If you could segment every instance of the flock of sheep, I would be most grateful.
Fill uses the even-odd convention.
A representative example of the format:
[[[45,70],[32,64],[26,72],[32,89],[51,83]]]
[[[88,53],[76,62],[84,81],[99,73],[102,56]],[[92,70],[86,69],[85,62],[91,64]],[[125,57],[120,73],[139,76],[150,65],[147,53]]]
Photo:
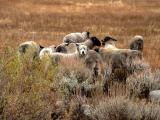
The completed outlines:
[[[104,81],[103,88],[103,92],[107,94],[108,94],[110,78],[114,75],[114,73],[117,75],[116,70],[119,69],[126,72],[124,73],[126,74],[120,76],[115,76],[120,80],[125,82],[125,81],[128,76],[134,72],[131,69],[133,62],[137,61],[138,60],[142,61],[143,50],[143,46],[144,40],[142,36],[137,35],[132,38],[128,49],[121,49],[116,47],[116,44],[117,40],[110,36],[105,36],[103,40],[100,41],[97,37],[91,36],[90,32],[83,32],[81,33],[71,33],[67,35],[63,38],[63,42],[59,45],[57,46],[53,45],[48,47],[44,47],[38,44],[33,41],[28,41],[20,44],[19,46],[18,53],[20,59],[23,55],[24,56],[29,50],[31,55],[31,59],[40,58],[38,59],[42,60],[47,57],[51,63],[55,64],[59,64],[63,59],[75,60],[79,60],[83,58],[85,66],[90,69],[93,75],[93,83],[99,75],[103,75]],[[47,67],[52,64],[49,64],[46,60],[46,65],[45,69],[47,69]]]

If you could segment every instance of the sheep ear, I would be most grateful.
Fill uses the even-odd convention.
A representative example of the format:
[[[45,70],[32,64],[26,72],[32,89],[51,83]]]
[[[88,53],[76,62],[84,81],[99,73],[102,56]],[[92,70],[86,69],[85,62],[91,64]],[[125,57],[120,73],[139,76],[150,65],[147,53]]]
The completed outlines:
[[[79,47],[79,45],[80,44],[76,43],[76,46]]]
[[[90,36],[90,32],[87,31],[87,36]]]
[[[112,38],[113,41],[118,41],[116,39]]]
[[[65,43],[65,46],[68,46],[69,45],[69,41],[68,43]]]
[[[100,48],[96,48],[93,50],[99,53]]]
[[[40,45],[40,49],[43,49],[44,47]]]

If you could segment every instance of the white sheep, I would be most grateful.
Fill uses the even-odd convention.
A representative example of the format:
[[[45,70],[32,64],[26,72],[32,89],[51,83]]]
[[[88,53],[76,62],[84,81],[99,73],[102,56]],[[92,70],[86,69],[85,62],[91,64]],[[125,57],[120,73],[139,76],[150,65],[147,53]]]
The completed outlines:
[[[86,45],[80,44],[76,44],[77,49],[76,50],[74,53],[60,53],[56,52],[51,54],[51,59],[54,61],[52,62],[59,63],[61,59],[78,59],[82,58],[86,55],[88,51],[88,47]]]
[[[66,60],[64,61],[69,60],[80,60],[78,59],[82,58],[87,54],[88,50],[87,46],[80,44],[82,45],[76,44],[76,48],[77,48],[75,52],[71,53],[66,53],[54,52],[49,48],[50,49],[45,49],[44,52],[41,52],[40,55],[41,62],[44,64],[44,72],[46,73],[48,70],[49,66],[52,66],[54,64],[58,64],[62,61],[60,60]]]
[[[63,38],[63,42],[66,43],[79,43],[83,42],[90,37],[90,33],[88,32],[77,33],[79,32],[75,33],[71,33],[67,35]]]
[[[39,58],[42,59],[45,57],[46,57],[50,56],[53,52],[56,52],[56,47],[47,47],[45,48],[44,48],[40,51]]]
[[[66,53],[67,53],[67,49],[66,46],[70,45],[67,43],[62,43],[57,46],[57,47],[54,45],[47,47],[46,47],[41,50],[39,55],[40,59],[44,59],[43,58],[47,56],[45,55],[49,56],[53,53],[55,52]]]

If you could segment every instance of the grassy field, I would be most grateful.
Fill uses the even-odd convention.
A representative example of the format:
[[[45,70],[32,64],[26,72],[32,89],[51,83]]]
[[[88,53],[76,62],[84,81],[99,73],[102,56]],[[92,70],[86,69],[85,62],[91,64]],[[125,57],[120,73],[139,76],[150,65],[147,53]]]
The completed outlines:
[[[53,114],[59,104],[57,105],[56,101],[60,100],[67,94],[65,88],[57,90],[57,84],[62,76],[68,75],[75,79],[78,76],[73,76],[68,73],[68,68],[63,67],[64,65],[58,67],[56,66],[50,68],[51,70],[47,75],[43,75],[43,71],[40,70],[42,66],[35,63],[38,69],[31,69],[33,68],[26,62],[25,66],[20,64],[15,56],[15,52],[19,44],[24,41],[32,40],[44,46],[56,45],[62,42],[64,36],[69,33],[74,32],[90,31],[95,36],[102,40],[106,35],[110,35],[118,39],[117,46],[120,48],[128,48],[131,38],[136,35],[142,35],[144,38],[144,60],[151,65],[151,70],[149,74],[149,78],[145,78],[146,73],[144,71],[143,75],[137,78],[135,77],[131,78],[130,89],[132,88],[135,90],[134,97],[139,97],[139,93],[141,93],[141,85],[135,87],[134,84],[139,84],[136,80],[142,80],[141,84],[146,84],[143,80],[148,79],[152,81],[147,81],[147,88],[151,90],[150,85],[152,84],[154,88],[158,89],[160,88],[159,84],[153,84],[152,79],[156,79],[155,81],[160,83],[159,69],[160,69],[160,0],[87,0],[89,1],[84,0],[0,0],[0,56],[1,54],[0,63],[0,112],[0,119],[5,119],[9,120],[14,119],[52,119],[57,115]],[[129,90],[124,85],[114,85],[112,95],[112,97],[104,96],[100,93],[100,88],[95,92],[93,98],[86,99],[77,97],[70,100],[70,105],[71,107],[64,111],[61,118],[66,120],[71,119],[75,120],[79,119],[88,120],[94,120],[98,119],[101,120],[110,119],[115,120],[120,119],[127,120],[132,118],[133,120],[140,119],[152,120],[153,119],[160,120],[160,108],[159,104],[149,103],[145,100],[129,99],[125,97],[129,94]],[[87,70],[81,70],[84,68],[78,67],[82,63],[74,63],[75,65],[70,67],[71,71],[76,74],[77,72],[84,79],[88,79]],[[87,113],[87,117],[83,113],[84,103],[88,104],[94,108],[94,113]],[[151,71],[158,71],[157,73],[151,72]],[[153,78],[153,74],[158,77]]]
[[[132,2],[125,0],[99,0],[101,1],[94,0],[90,0],[86,1],[82,0],[70,0],[66,1],[60,0],[43,0],[39,1],[33,0],[16,0],[8,1],[10,0],[2,1],[0,3],[0,48],[3,48],[6,41],[10,44],[16,48],[18,44],[22,42],[22,41],[33,40],[45,46],[61,43],[64,36],[68,33],[82,31],[90,31],[94,35],[101,39],[103,39],[105,35],[109,34],[113,36],[119,40],[117,43],[118,47],[125,48],[129,46],[130,39],[135,35],[140,35],[144,36],[145,41],[144,52],[145,59],[154,67],[160,67],[159,59],[160,59],[160,22],[160,2],[157,0],[140,0],[142,1],[135,0]]]

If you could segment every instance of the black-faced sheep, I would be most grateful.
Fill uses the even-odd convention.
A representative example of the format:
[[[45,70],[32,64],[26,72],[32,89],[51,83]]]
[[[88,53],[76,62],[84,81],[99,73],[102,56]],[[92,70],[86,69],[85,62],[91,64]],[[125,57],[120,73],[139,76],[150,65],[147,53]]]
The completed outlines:
[[[83,42],[90,37],[90,32],[84,32],[80,33],[76,32],[78,33],[71,33],[67,35],[63,38],[63,42],[66,43],[79,43]]]
[[[95,47],[96,46],[101,46],[101,44],[100,40],[96,37],[92,36],[94,37],[92,37],[88,39],[84,42],[82,44],[86,45],[89,49],[91,49]],[[81,44],[81,43],[80,42],[80,44]]]

